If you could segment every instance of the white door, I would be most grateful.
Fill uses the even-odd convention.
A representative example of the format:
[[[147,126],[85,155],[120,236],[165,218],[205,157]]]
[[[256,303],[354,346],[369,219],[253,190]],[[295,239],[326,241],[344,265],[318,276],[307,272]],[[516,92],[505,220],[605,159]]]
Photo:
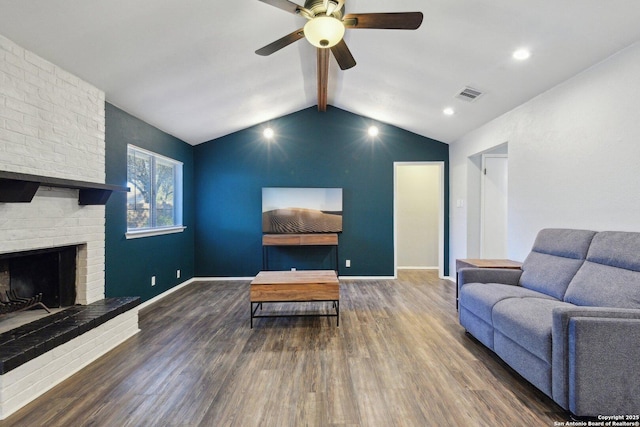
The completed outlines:
[[[507,258],[507,193],[508,171],[508,160],[507,155],[493,155],[487,154],[482,156],[481,207],[481,258],[490,259],[494,258],[501,259]]]

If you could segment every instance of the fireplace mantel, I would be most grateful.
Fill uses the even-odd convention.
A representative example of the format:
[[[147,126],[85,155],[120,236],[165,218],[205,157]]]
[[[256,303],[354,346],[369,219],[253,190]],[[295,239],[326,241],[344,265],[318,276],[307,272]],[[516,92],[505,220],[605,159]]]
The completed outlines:
[[[67,179],[26,174],[4,171],[0,171],[0,203],[30,203],[40,186],[74,189],[79,189],[79,205],[105,205],[113,191],[129,192],[128,187]]]

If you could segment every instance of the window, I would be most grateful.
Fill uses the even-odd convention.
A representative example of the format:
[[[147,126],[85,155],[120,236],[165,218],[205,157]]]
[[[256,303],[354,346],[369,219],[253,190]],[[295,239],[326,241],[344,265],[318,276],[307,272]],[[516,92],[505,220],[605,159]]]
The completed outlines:
[[[137,147],[129,145],[127,151],[127,185],[130,190],[127,196],[127,237],[141,237],[154,234],[162,234],[168,232],[178,232],[183,230],[182,221],[182,163]]]

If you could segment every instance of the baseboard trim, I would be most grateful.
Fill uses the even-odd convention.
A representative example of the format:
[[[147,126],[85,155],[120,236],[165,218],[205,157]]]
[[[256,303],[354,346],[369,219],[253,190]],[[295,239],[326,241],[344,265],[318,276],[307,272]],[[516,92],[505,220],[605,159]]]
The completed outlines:
[[[138,309],[141,310],[159,301],[173,293],[195,282],[210,282],[233,281],[249,281],[253,280],[255,276],[248,277],[194,277],[146,301],[138,306]],[[397,276],[338,276],[339,280],[349,281],[354,280],[393,280],[397,279]],[[432,268],[422,268],[425,269],[437,269],[437,267]],[[443,278],[451,280],[450,276]]]
[[[168,290],[144,302],[138,306],[138,309],[141,310],[161,300],[165,297],[187,286],[196,280],[192,278],[188,280],[171,288]]]

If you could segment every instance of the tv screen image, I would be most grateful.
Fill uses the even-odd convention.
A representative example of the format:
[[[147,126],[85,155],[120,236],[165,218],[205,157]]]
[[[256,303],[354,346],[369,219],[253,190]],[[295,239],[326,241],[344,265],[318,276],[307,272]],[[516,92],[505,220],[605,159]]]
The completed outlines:
[[[303,188],[281,187],[264,187],[262,191],[262,225],[263,233],[272,234],[325,233],[333,233],[342,232],[342,188]]]

